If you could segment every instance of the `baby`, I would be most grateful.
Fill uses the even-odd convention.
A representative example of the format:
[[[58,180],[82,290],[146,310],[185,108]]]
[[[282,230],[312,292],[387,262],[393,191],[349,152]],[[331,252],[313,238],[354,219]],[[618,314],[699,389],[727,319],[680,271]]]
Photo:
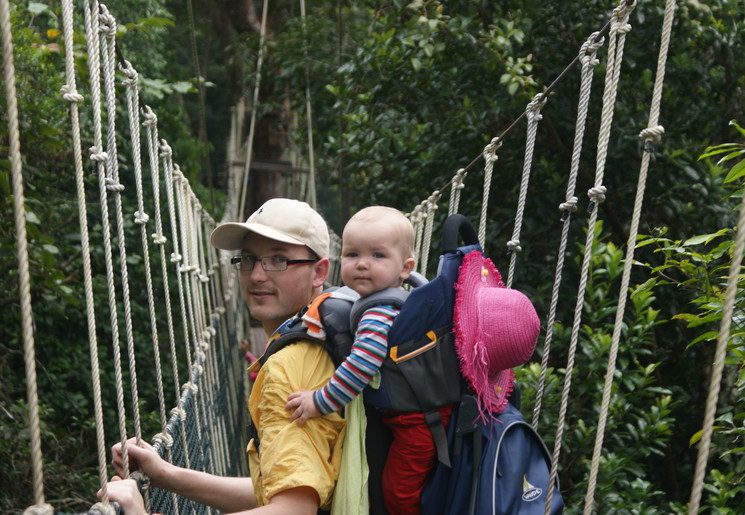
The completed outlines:
[[[414,229],[409,220],[397,209],[373,205],[358,212],[346,223],[342,238],[341,271],[344,284],[358,293],[363,298],[387,288],[400,288],[412,271],[415,261],[413,255]],[[318,390],[293,392],[288,398],[286,409],[294,410],[290,418],[302,426],[307,419],[340,410],[360,394],[380,368],[387,355],[387,334],[400,309],[390,305],[378,305],[367,309],[360,319],[350,354],[338,368],[327,384]],[[383,472],[384,503],[390,513],[420,513],[419,496],[429,472],[436,463],[434,443],[422,413],[385,412],[382,419],[392,429],[393,439]],[[444,426],[448,423],[449,409],[441,412]]]

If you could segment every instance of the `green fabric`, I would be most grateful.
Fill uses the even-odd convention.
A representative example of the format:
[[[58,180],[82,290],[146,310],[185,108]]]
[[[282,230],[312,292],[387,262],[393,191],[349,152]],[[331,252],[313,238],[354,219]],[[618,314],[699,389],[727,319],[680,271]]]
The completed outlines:
[[[368,481],[369,470],[365,452],[365,442],[366,420],[362,396],[358,395],[346,406],[345,417],[347,422],[339,476],[333,498],[331,515],[365,515],[369,514]]]

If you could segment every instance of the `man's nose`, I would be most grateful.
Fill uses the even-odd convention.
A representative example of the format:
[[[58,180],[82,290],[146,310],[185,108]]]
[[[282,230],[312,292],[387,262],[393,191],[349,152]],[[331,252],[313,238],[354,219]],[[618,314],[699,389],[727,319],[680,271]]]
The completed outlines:
[[[261,282],[266,280],[267,276],[267,272],[265,271],[261,262],[257,260],[254,264],[253,269],[249,272],[249,276],[252,281],[257,282]]]

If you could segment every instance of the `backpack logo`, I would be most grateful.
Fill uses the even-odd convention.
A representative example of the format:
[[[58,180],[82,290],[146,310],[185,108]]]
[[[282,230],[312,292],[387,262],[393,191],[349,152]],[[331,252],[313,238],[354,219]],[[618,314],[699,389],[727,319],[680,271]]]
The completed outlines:
[[[522,500],[526,502],[531,502],[537,500],[542,495],[543,491],[541,488],[535,486],[528,482],[526,474],[523,478],[523,489]]]

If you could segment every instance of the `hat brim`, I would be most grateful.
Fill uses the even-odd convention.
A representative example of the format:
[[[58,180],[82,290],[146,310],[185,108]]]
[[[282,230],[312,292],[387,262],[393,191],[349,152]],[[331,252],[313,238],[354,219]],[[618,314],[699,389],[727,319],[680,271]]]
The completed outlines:
[[[492,262],[479,251],[472,251],[463,258],[456,286],[456,295],[453,321],[456,349],[460,359],[462,373],[477,396],[480,409],[483,415],[490,413],[498,413],[504,410],[514,384],[514,372],[510,368],[493,372],[488,368],[487,349],[488,343],[479,328],[479,311],[477,307],[481,290],[485,288],[504,287],[500,274]]]
[[[250,233],[254,233],[276,241],[285,243],[305,246],[305,243],[302,242],[266,225],[248,222],[243,223],[235,222],[228,222],[220,225],[213,230],[210,239],[212,245],[216,248],[224,250],[242,250],[245,237]]]

